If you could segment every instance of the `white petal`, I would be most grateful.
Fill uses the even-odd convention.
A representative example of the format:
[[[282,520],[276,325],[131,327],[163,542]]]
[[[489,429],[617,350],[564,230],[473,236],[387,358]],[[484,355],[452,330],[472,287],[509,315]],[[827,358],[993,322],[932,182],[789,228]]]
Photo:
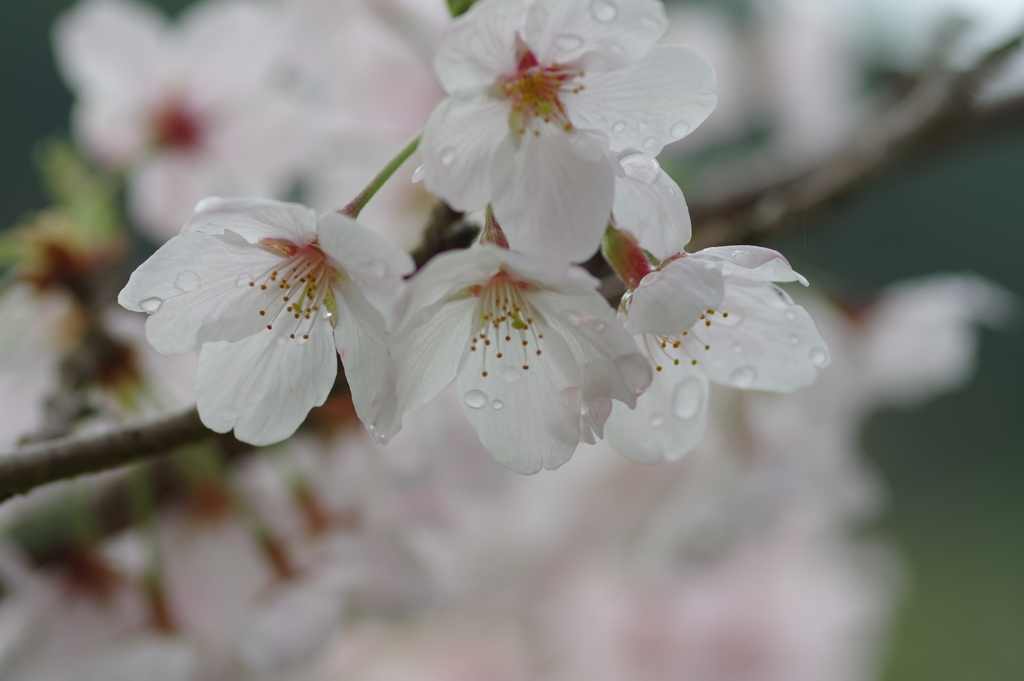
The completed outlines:
[[[712,94],[716,83],[713,69],[702,57],[689,49],[677,46],[655,46],[643,59],[624,68],[598,73],[589,73],[583,78],[584,88],[579,93],[566,95],[563,99],[571,121],[578,127],[599,130],[608,136],[612,151],[617,152],[632,149],[656,156],[666,144],[682,138],[704,121],[714,108],[717,98]]]
[[[602,138],[578,131],[567,132],[546,124],[538,137],[528,132],[521,136],[518,148],[514,148],[511,136],[496,154],[492,179],[494,215],[504,231],[512,248],[535,256],[578,262],[588,259],[597,249],[611,214],[614,188],[614,170]]]
[[[721,268],[717,263],[696,260],[690,257],[684,257],[666,264],[662,270],[653,272],[645,276],[638,287],[631,294],[625,326],[632,333],[637,334],[646,332],[664,335],[677,335],[692,326],[704,310],[717,308],[722,299],[725,289]]]
[[[127,196],[130,212],[133,218],[146,233],[162,242],[180,233],[192,214],[197,201],[216,191],[226,178],[228,171],[223,164],[209,154],[169,151],[151,155],[135,165],[128,179]]]
[[[491,201],[491,169],[495,152],[504,139],[510,135],[509,118],[511,111],[507,102],[491,98],[485,93],[451,96],[438,104],[427,121],[419,149],[423,160],[422,170],[426,187],[457,210],[470,211],[482,209]]]
[[[182,232],[200,232],[219,235],[227,229],[240,235],[252,244],[264,239],[283,239],[298,245],[314,242],[317,235],[317,216],[314,210],[303,205],[261,198],[231,198],[209,197],[199,202],[191,220],[182,228]]]
[[[658,167],[654,159],[643,154],[634,154],[621,160],[627,174],[616,178],[613,212],[617,225],[636,236],[641,246],[660,260],[681,252],[691,237],[691,221],[683,194],[676,183]],[[628,164],[634,159],[653,162],[651,176],[643,175]]]
[[[726,276],[737,276],[760,281],[788,282],[798,281],[807,287],[808,283],[804,277],[793,270],[786,258],[776,251],[763,247],[743,245],[707,248],[689,256],[694,259],[720,262],[724,263],[723,272]]]
[[[570,458],[580,440],[581,377],[569,348],[557,333],[538,325],[538,330],[545,335],[543,342],[544,354],[540,361],[532,362],[529,370],[523,370],[519,358],[507,357],[500,359],[479,350],[470,352],[467,338],[458,369],[457,383],[466,416],[476,430],[483,444],[498,462],[522,474],[537,473],[542,467],[553,471]]]
[[[541,64],[574,64],[581,60],[583,68],[602,70],[619,67],[642,58],[664,34],[668,27],[668,22],[663,4],[655,0],[546,0],[533,6],[525,38]]]
[[[468,12],[453,22],[439,45],[434,61],[435,70],[442,85],[449,94],[470,89],[485,89],[491,87],[499,75],[515,73],[517,65],[515,43],[516,33],[525,21],[528,4],[525,0],[491,0],[475,3]]]
[[[333,285],[336,295],[338,322],[333,334],[344,366],[356,413],[378,441],[384,444],[400,429],[401,417],[396,390],[395,369],[388,350],[383,317],[366,299],[355,282],[340,282]]]
[[[709,315],[710,325],[698,320],[691,333],[711,348],[697,361],[712,381],[733,387],[780,392],[790,392],[814,382],[818,369],[829,363],[827,348],[814,322],[806,310],[793,302],[786,293],[774,285],[735,277],[726,278],[725,295],[716,310],[730,314],[724,320],[720,314]]]
[[[322,323],[311,327],[309,340],[303,343],[271,331],[265,331],[235,343],[208,343],[201,349],[197,382],[197,405],[203,424],[217,432],[226,432],[234,427],[236,437],[242,441],[259,446],[275,443],[289,437],[301,424],[311,408],[323,404],[334,382],[337,368],[335,345],[328,324]]]
[[[146,326],[147,339],[156,350],[164,354],[183,352],[200,344],[213,341],[236,341],[256,333],[268,323],[267,318],[258,314],[273,297],[247,283],[280,261],[279,257],[250,244],[240,237],[229,232],[223,235],[188,233],[173,238],[133,272],[128,283],[118,296],[118,302],[126,309],[151,313]]]
[[[639,463],[655,463],[665,460],[676,461],[696,446],[702,438],[706,423],[708,404],[708,379],[700,370],[687,363],[676,365],[667,361],[660,372],[655,372],[654,379],[646,392],[637,399],[636,409],[630,410],[623,404],[615,404],[605,428],[607,441],[620,453]]]

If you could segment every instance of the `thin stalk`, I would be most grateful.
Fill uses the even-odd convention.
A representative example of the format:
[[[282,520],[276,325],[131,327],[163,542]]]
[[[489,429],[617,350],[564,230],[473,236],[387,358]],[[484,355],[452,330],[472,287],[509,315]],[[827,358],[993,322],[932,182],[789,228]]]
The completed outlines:
[[[421,135],[418,135],[404,147],[373,179],[365,189],[344,207],[337,210],[337,212],[355,219],[367,204],[380,189],[414,152],[418,147]]]

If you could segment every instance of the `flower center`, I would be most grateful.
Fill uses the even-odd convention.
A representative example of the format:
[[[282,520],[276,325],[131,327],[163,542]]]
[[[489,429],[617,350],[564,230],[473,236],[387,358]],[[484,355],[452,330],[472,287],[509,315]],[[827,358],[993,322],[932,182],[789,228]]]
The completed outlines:
[[[309,339],[310,330],[325,317],[333,328],[336,324],[334,295],[330,285],[332,281],[343,279],[344,273],[331,266],[316,242],[300,246],[286,240],[264,239],[259,242],[264,249],[281,257],[283,261],[256,278],[247,277],[239,283],[251,287],[266,299],[266,303],[258,314],[266,319],[268,330],[280,329],[290,339],[303,343]]]
[[[164,104],[162,108],[153,113],[152,120],[152,129],[155,142],[159,147],[164,148],[183,150],[193,150],[200,146],[202,139],[202,131],[200,122],[195,114],[187,109],[183,103],[175,99],[171,99]]]
[[[584,75],[583,71],[558,66],[540,66],[532,52],[527,49],[520,60],[516,73],[501,83],[501,94],[511,102],[510,127],[523,135],[529,127],[537,137],[541,131],[532,125],[535,118],[547,123],[554,122],[568,132],[574,128],[559,97],[563,94],[580,92],[585,87],[576,81]]]
[[[731,317],[728,312],[723,312],[711,309],[707,309],[693,326],[677,336],[664,336],[659,334],[643,333],[644,347],[656,371],[662,371],[665,364],[678,365],[685,363],[697,366],[699,358],[712,347],[701,339],[700,330],[711,326],[716,315],[723,320],[727,320]]]
[[[493,351],[495,360],[522,356],[522,370],[529,370],[531,358],[543,355],[538,343],[544,336],[536,330],[536,323],[543,320],[524,295],[530,288],[528,284],[511,278],[506,272],[500,271],[485,284],[471,287],[469,292],[479,300],[472,330],[471,351],[483,353],[481,376],[488,377],[487,362],[488,355]]]

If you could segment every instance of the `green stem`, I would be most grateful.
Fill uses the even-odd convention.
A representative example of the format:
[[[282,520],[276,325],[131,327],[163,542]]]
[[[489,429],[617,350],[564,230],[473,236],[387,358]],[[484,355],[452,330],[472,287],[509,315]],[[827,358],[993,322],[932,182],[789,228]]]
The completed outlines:
[[[335,211],[355,219],[366,205],[380,189],[414,152],[418,147],[421,135],[418,135],[404,147],[373,179],[365,189],[344,207]]]

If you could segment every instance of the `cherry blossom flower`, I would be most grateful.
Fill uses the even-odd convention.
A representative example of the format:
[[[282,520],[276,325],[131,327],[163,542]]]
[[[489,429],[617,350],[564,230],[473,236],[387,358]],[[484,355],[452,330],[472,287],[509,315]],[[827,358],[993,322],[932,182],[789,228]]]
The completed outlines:
[[[490,202],[514,249],[527,253],[578,261],[594,253],[612,209],[618,154],[631,149],[655,156],[667,144],[686,135],[709,115],[714,106],[715,73],[703,58],[684,47],[653,45],[667,29],[664,7],[655,0],[484,0],[454,22],[438,50],[434,67],[448,96],[433,112],[426,126],[421,147],[425,185],[459,210],[479,210]]]
[[[637,335],[640,346],[645,349],[655,369],[653,383],[632,412],[615,407],[609,422],[608,441],[627,457],[644,462],[678,459],[700,441],[706,421],[708,381],[743,389],[791,392],[814,381],[818,369],[830,362],[826,346],[808,312],[770,282],[805,281],[777,251],[751,246],[709,248],[694,254],[683,253],[642,277],[636,287],[625,295],[621,308],[626,329]]]
[[[55,54],[63,77],[78,98],[73,113],[74,134],[83,148],[102,165],[128,171],[128,200],[134,219],[152,236],[162,241],[176,234],[198,200],[213,194],[275,195],[286,191],[292,169],[302,152],[307,128],[301,111],[269,88],[270,75],[280,44],[275,15],[269,4],[237,0],[196,4],[173,25],[155,8],[129,0],[88,0],[61,16],[54,29]]]
[[[219,433],[234,429],[238,439],[258,445],[279,441],[294,433],[311,407],[322,404],[335,380],[335,345],[342,358],[358,415],[371,430],[383,410],[394,409],[392,368],[384,338],[386,305],[397,296],[402,276],[413,269],[408,254],[338,213],[328,213],[317,219],[315,212],[305,206],[262,199],[210,199],[204,200],[180,235],[172,239],[136,270],[118,299],[123,307],[151,314],[146,327],[147,339],[159,353],[171,354],[202,345],[196,387],[198,409],[204,424]]]
[[[580,440],[593,443],[602,433],[614,398],[633,408],[636,398],[650,382],[650,368],[630,336],[618,324],[612,310],[595,290],[599,282],[578,267],[556,264],[486,243],[464,251],[445,253],[432,260],[412,280],[405,313],[396,330],[393,350],[399,369],[397,386],[399,401],[405,414],[420,408],[456,376],[464,412],[489,452],[500,462],[522,474],[557,468],[570,458]]]

